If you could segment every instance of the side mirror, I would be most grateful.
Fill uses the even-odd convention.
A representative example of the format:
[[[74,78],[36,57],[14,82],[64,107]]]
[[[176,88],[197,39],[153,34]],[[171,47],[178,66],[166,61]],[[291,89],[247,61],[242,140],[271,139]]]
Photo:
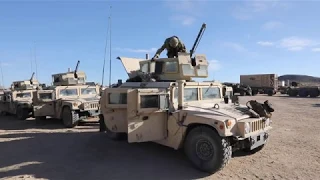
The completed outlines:
[[[229,97],[230,96],[226,95],[225,94],[224,99],[225,104],[228,104],[229,102]]]

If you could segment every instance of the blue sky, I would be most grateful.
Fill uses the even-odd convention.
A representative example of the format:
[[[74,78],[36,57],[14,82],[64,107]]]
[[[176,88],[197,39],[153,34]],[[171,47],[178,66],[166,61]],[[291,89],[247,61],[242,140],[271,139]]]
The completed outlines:
[[[67,71],[68,67],[75,68],[77,60],[81,61],[79,68],[87,73],[88,81],[95,81],[101,83],[103,60],[109,13],[112,5],[112,49],[111,53],[112,65],[112,84],[120,78],[125,80],[127,76],[122,65],[115,57],[121,56],[143,58],[147,52],[152,57],[156,49],[160,47],[165,39],[172,35],[177,35],[182,39],[188,49],[190,49],[203,22],[208,25],[196,53],[205,53],[210,63],[210,79],[215,79],[219,81],[238,82],[240,74],[264,73],[291,74],[305,74],[315,76],[320,76],[319,66],[320,54],[320,46],[319,1],[262,1],[258,0],[250,1],[215,1],[211,0],[193,1],[182,0],[176,1],[162,1],[120,0],[116,1],[88,0],[69,0],[61,1],[45,0],[41,1],[15,0],[8,1],[0,0],[0,58],[2,66],[5,87],[15,80],[28,79],[31,75],[31,59],[33,63],[33,71],[35,71],[35,61],[31,51],[35,43],[38,78],[42,83],[51,83],[51,74]],[[109,52],[108,50],[104,85],[108,85],[109,65]],[[160,57],[165,57],[165,50]]]

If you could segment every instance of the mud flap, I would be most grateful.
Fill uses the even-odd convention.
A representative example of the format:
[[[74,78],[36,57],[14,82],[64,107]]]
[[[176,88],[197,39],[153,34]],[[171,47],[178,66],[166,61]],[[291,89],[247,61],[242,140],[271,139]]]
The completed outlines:
[[[252,150],[256,148],[265,144],[266,144],[267,140],[269,136],[269,134],[265,132],[263,133],[262,133],[256,136],[251,136],[249,139],[250,146],[250,150]]]

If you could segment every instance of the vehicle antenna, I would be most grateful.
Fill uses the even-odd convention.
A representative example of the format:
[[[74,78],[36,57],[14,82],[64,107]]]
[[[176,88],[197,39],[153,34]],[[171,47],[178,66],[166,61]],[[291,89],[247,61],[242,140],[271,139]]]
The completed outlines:
[[[36,72],[36,76],[37,80],[39,80],[38,77],[37,64],[36,51],[36,45],[34,41],[34,57]]]
[[[33,57],[32,46],[30,49],[30,58],[31,70],[31,74],[33,71]]]
[[[5,89],[4,84],[3,72],[2,67],[2,61],[0,61],[0,66],[2,79],[2,84],[1,82],[2,90],[4,90]]]
[[[105,65],[106,55],[108,43],[108,35],[110,28],[110,16],[108,20],[107,31],[105,44],[104,59],[102,73],[102,80],[101,85],[103,88],[104,83],[104,79]]]
[[[111,10],[112,6],[110,6],[110,15],[109,19],[110,25],[110,42],[109,40],[110,46],[109,45],[110,50],[109,55],[110,56],[109,59],[110,57],[109,62],[109,87],[111,87],[111,72],[112,68],[111,53]]]

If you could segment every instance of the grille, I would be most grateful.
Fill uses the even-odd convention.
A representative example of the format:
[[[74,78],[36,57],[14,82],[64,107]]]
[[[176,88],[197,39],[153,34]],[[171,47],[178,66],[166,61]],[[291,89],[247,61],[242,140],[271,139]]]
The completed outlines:
[[[253,132],[258,131],[263,129],[267,126],[266,125],[265,121],[261,120],[256,120],[258,121],[254,121],[250,123],[250,128],[252,133]]]
[[[99,104],[97,103],[91,103],[90,105],[90,109],[98,109]]]

